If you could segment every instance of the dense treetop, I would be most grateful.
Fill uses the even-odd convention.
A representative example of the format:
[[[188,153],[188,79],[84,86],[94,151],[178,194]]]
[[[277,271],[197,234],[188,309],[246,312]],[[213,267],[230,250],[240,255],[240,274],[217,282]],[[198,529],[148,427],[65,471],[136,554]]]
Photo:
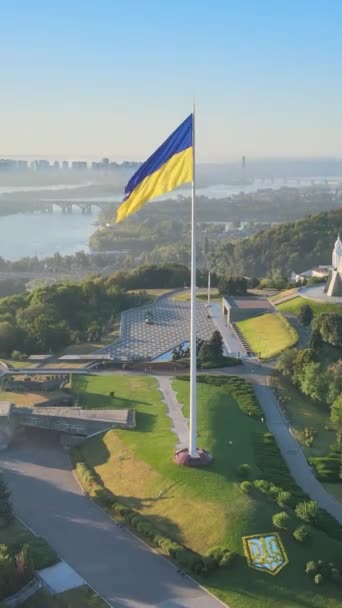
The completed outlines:
[[[340,209],[304,218],[295,222],[278,225],[264,230],[249,238],[234,242],[218,244],[211,252],[211,265],[218,274],[235,274],[261,277],[272,274],[276,270],[287,276],[293,270],[300,272],[319,264],[331,264],[331,254],[337,233],[342,227],[342,210]]]

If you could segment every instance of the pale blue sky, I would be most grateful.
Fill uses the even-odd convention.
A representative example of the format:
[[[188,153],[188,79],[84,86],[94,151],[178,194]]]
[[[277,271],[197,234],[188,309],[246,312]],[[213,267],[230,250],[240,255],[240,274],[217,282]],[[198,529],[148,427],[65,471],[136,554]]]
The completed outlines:
[[[197,108],[197,151],[199,160],[222,161],[246,155],[250,157],[278,156],[342,156],[342,37],[341,33],[342,5],[341,1],[291,0],[114,0],[61,0],[54,2],[35,0],[0,0],[0,154],[80,157],[145,158],[190,112],[194,95]]]

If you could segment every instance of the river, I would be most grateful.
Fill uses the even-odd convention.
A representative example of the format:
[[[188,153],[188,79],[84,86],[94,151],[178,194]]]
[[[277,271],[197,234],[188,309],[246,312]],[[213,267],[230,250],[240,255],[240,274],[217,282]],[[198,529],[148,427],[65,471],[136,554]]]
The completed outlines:
[[[88,241],[90,236],[95,230],[96,213],[90,215],[84,214],[75,206],[72,214],[63,214],[57,207],[54,213],[37,213],[18,214],[0,217],[0,257],[13,261],[23,257],[37,256],[41,258],[49,256],[58,251],[62,254],[70,254],[80,250],[88,251]]]
[[[37,256],[40,258],[52,255],[57,251],[63,255],[75,253],[80,250],[89,251],[88,246],[89,237],[96,229],[95,225],[97,214],[97,209],[93,205],[93,211],[91,215],[83,214],[77,206],[77,201],[88,201],[94,204],[101,200],[110,200],[117,203],[122,198],[117,194],[107,197],[78,198],[69,194],[68,201],[76,203],[71,214],[64,214],[58,207],[54,207],[54,213],[20,213],[8,216],[0,216],[0,257],[13,261],[25,257]],[[242,192],[251,193],[263,188],[279,189],[285,185],[283,178],[271,181],[255,180],[252,184],[244,185],[219,185],[197,188],[198,195],[206,196],[210,198],[221,198],[234,195]],[[1,195],[8,192],[50,190],[52,196],[48,199],[53,201],[53,193],[57,190],[65,190],[69,186],[45,186],[43,187],[8,187],[0,189],[0,204],[1,202]],[[310,179],[286,180],[286,186],[302,187],[310,185]],[[176,197],[180,195],[190,196],[189,189],[181,188],[163,198]],[[315,178],[315,182],[319,182],[319,178]],[[75,186],[70,187],[71,191]]]

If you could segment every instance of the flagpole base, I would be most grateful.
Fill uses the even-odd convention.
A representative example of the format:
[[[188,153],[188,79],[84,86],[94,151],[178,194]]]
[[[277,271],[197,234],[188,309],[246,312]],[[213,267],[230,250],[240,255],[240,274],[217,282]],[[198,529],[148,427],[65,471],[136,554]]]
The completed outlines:
[[[188,448],[184,448],[175,452],[173,459],[174,463],[179,465],[197,467],[201,467],[208,466],[214,460],[211,454],[205,450],[201,448],[196,448],[196,456],[192,456],[189,452]]]

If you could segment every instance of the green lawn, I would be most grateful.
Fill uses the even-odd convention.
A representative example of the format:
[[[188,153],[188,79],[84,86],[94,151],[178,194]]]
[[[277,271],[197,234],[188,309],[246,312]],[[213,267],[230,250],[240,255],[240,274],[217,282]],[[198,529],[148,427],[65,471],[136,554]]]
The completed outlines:
[[[289,313],[298,316],[300,308],[304,304],[309,304],[312,309],[315,316],[321,313],[328,313],[337,312],[342,314],[342,305],[337,303],[329,303],[319,302],[299,296],[278,305],[277,307],[281,312],[285,313]]]
[[[287,379],[283,376],[278,376],[276,383],[276,390],[279,400],[284,411],[292,426],[295,437],[302,446],[307,457],[314,456],[321,456],[327,454],[331,445],[336,441],[336,433],[324,429],[326,426],[330,426],[329,413],[328,409],[323,406],[316,403],[307,397],[302,393]],[[305,427],[311,427],[317,432],[312,447],[307,447],[304,442],[304,431]]]
[[[238,327],[250,346],[252,351],[259,355],[261,359],[269,359],[279,354],[287,348],[294,345],[298,340],[298,336],[296,331],[281,314],[268,313],[237,322]]]
[[[60,594],[52,596],[43,591],[36,594],[31,598],[22,604],[20,608],[107,608],[107,604],[94,592],[87,586],[84,586],[79,588],[70,590]]]
[[[216,377],[208,383],[198,382],[198,444],[208,449],[214,454],[214,463],[205,471],[174,466],[172,462],[175,438],[154,378],[138,376],[92,377],[74,377],[73,386],[85,406],[94,407],[107,403],[108,407],[135,407],[137,412],[137,428],[134,432],[113,430],[89,440],[81,448],[85,461],[94,468],[104,483],[117,497],[119,501],[137,510],[167,534],[201,553],[210,547],[222,543],[243,555],[241,536],[272,531],[272,514],[280,509],[267,500],[250,498],[240,492],[236,468],[243,463],[249,463],[255,476],[261,476],[255,465],[254,440],[263,435],[265,428],[263,424],[243,414],[233,396],[235,379]],[[314,530],[311,544],[307,546],[296,543],[288,533],[281,534],[290,562],[281,573],[274,577],[248,568],[243,558],[231,572],[222,568],[201,582],[233,608],[339,608],[342,604],[342,589],[328,584],[316,588],[304,573],[304,563],[311,559],[335,561],[341,565],[341,543],[328,538],[324,533]],[[189,382],[185,379],[174,379],[174,386],[187,414]],[[109,391],[115,391],[115,398],[108,397]]]
[[[11,367],[18,368],[31,368],[36,366],[36,363],[28,361],[29,360],[22,361],[18,361],[10,359],[7,359],[1,358],[1,362],[6,363],[10,369]]]
[[[190,301],[191,298],[190,289],[176,294],[171,298],[175,301],[182,302],[186,301]],[[197,289],[196,296],[197,300],[203,301],[207,302],[208,298],[208,292],[206,288]],[[212,288],[210,291],[211,297],[211,301],[218,302],[220,298],[217,288]]]

